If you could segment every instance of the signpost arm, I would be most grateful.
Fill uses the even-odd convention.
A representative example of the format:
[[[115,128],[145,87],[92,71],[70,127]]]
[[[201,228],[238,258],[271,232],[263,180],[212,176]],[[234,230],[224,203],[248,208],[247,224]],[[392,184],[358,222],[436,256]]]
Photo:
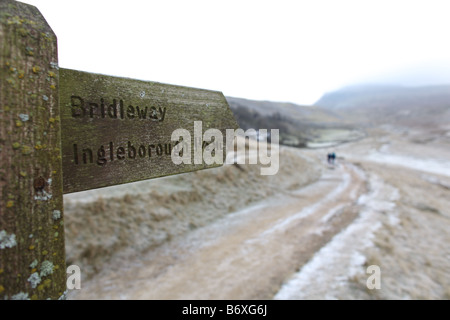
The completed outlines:
[[[57,299],[65,296],[66,280],[63,209],[60,114],[59,115],[58,86],[57,41],[55,35],[39,11],[33,6],[10,0],[0,0],[0,196],[0,299]]]

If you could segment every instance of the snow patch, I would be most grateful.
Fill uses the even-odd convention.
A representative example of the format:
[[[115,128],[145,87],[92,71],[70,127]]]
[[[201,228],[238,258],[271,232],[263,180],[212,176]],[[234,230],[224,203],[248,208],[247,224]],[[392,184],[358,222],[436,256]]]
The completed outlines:
[[[340,292],[345,289],[348,279],[361,272],[366,259],[364,255],[365,250],[373,246],[374,232],[381,227],[380,213],[388,211],[392,214],[396,203],[392,203],[398,196],[398,191],[394,188],[385,184],[378,176],[370,175],[370,192],[360,197],[358,203],[364,207],[359,216],[352,224],[338,234],[326,245],[319,250],[307,264],[287,282],[283,285],[280,291],[273,298],[278,300],[299,299],[336,299],[340,297]]]
[[[333,216],[338,215],[342,213],[342,209],[346,206],[343,204],[341,204],[333,208],[324,216],[322,218],[320,221],[323,223],[325,223],[329,221]]]
[[[349,186],[351,179],[350,175],[348,173],[344,173],[342,182],[331,192],[320,201],[312,205],[305,208],[299,212],[293,215],[286,219],[281,219],[269,229],[268,229],[259,235],[263,238],[274,232],[283,230],[287,226],[294,222],[294,221],[302,219],[307,217],[315,212],[322,206],[326,203],[336,198]]]
[[[440,161],[432,159],[419,159],[397,155],[389,154],[382,154],[374,152],[368,155],[366,159],[373,162],[385,164],[396,165],[405,167],[417,170],[436,174],[440,175],[444,175],[450,177],[450,161]]]

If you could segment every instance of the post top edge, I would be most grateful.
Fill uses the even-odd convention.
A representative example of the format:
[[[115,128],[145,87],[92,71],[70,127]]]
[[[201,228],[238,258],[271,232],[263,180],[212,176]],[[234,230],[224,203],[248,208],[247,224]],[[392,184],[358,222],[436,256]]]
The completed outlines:
[[[56,39],[56,35],[40,11],[36,6],[13,0],[0,0],[0,23],[3,24],[15,25],[24,27],[26,26],[31,27],[52,36]]]

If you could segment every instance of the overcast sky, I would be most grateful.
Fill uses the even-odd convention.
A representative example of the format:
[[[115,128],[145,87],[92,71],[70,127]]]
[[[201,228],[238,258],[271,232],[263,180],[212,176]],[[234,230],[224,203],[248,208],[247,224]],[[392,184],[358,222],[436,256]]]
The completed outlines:
[[[439,82],[450,82],[450,3],[446,1],[380,1],[347,1],[325,0],[295,1],[275,0],[271,1],[227,0],[223,1],[171,0],[22,0],[38,7],[58,37],[59,63],[61,67],[118,76],[221,91],[227,96],[262,100],[287,101],[302,104],[313,104],[326,92],[361,81],[369,82],[386,80],[384,75],[389,75],[393,81],[416,84]]]

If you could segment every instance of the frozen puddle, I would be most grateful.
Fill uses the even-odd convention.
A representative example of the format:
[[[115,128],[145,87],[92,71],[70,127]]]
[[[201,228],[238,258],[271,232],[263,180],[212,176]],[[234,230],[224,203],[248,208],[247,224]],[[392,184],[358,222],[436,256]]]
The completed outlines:
[[[361,196],[357,201],[362,207],[360,215],[351,225],[335,236],[328,244],[321,248],[308,263],[304,265],[300,271],[292,276],[290,280],[286,282],[273,298],[277,300],[318,299],[338,299],[342,297],[349,297],[348,291],[348,279],[357,274],[366,272],[362,267],[365,262],[364,250],[374,245],[372,239],[376,230],[381,227],[382,211],[390,216],[395,216],[395,202],[398,198],[398,190],[387,185],[375,175],[370,175],[370,192]]]

